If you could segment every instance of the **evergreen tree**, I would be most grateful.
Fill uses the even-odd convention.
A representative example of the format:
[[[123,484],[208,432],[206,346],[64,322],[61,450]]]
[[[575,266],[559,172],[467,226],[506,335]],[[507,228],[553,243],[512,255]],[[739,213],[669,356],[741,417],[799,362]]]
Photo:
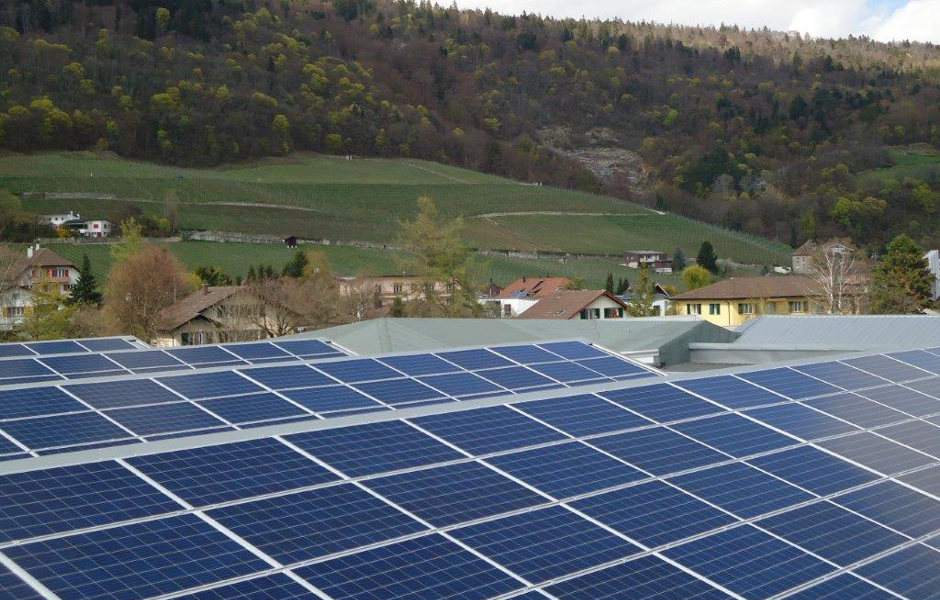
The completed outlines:
[[[644,266],[640,270],[637,281],[633,287],[633,291],[630,302],[628,311],[630,316],[635,317],[647,317],[656,315],[656,310],[653,304],[655,291],[655,287],[650,277],[650,269]]]
[[[614,287],[614,282],[612,273],[608,273],[605,284],[604,288],[606,292],[614,293],[615,288]]]
[[[874,269],[869,290],[869,301],[871,312],[877,314],[906,314],[919,313],[932,304],[931,295],[934,278],[930,272],[924,254],[924,249],[907,235],[901,234],[893,239],[888,245],[882,262]]]
[[[245,281],[249,283],[254,282],[257,278],[254,265],[250,263],[246,276]]]
[[[297,250],[291,259],[285,265],[282,272],[283,276],[294,278],[301,278],[304,274],[304,270],[307,266],[309,262],[305,252],[302,250]]]
[[[389,316],[395,318],[400,318],[405,316],[405,309],[403,301],[400,297],[396,296],[393,300],[390,309]]]
[[[88,255],[84,253],[78,279],[71,292],[68,303],[74,305],[100,305],[102,299],[102,295],[97,288],[97,282],[91,268],[91,264]]]
[[[686,268],[687,262],[682,249],[677,247],[673,255],[672,262],[672,268],[673,272],[680,272]]]
[[[616,295],[622,295],[629,291],[629,282],[627,278],[620,278],[616,290]]]
[[[718,258],[710,241],[704,240],[701,245],[697,257],[697,264],[714,274],[718,274],[718,267],[717,262]]]

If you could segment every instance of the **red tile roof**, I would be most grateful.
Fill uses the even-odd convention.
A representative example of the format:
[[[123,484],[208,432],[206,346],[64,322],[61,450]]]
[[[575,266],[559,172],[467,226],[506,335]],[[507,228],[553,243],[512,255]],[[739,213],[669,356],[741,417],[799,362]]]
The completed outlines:
[[[600,298],[606,297],[615,302],[626,310],[627,306],[621,299],[603,290],[586,291],[582,290],[561,290],[543,297],[535,304],[517,316],[518,319],[569,319],[578,318],[581,311]]]
[[[522,293],[527,296],[537,297],[541,297],[559,290],[570,284],[570,280],[562,277],[557,277],[553,278],[525,278],[517,280],[505,287],[497,297],[500,298],[510,298],[515,297]]]
[[[811,278],[799,276],[764,276],[760,277],[734,277],[672,297],[676,301],[721,299],[725,300],[790,297],[800,297],[812,295],[813,284]]]

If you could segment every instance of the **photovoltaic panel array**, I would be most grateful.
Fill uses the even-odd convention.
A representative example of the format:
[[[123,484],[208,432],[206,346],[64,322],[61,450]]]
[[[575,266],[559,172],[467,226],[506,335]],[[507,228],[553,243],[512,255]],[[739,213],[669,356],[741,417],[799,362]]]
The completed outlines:
[[[930,599],[940,590],[940,478],[940,398],[928,392],[937,375],[897,355],[666,382],[609,381],[580,394],[548,384],[527,394],[427,406],[401,417],[391,410],[359,417],[357,424],[283,426],[277,435],[229,441],[174,440],[172,449],[144,453],[111,448],[95,459],[45,468],[38,457],[0,467],[0,584],[17,598],[48,597],[113,600],[117,598],[411,600],[418,598],[461,600],[777,599]],[[379,357],[354,369],[338,366],[316,372],[352,387],[391,368],[419,379],[434,374],[473,374],[539,363],[542,345],[486,355],[475,349],[420,358]],[[908,395],[914,385],[921,390],[915,415],[883,401]],[[292,375],[280,372],[267,383],[290,390]],[[579,348],[566,346],[567,360],[578,363]],[[318,377],[299,372],[296,382],[323,382]],[[123,407],[117,392],[100,403]],[[228,390],[237,380],[212,383]]]
[[[0,428],[7,446],[0,445],[0,458],[29,452],[43,454],[111,445],[137,443],[175,437],[342,416],[365,411],[387,411],[429,403],[447,403],[541,389],[577,386],[652,376],[653,371],[578,341],[554,346],[576,358],[572,360],[530,344],[434,354],[430,353],[371,358],[335,358],[333,347],[318,340],[303,340],[302,348],[286,341],[179,348],[165,351],[192,360],[213,356],[224,359],[223,367],[213,364],[189,374],[172,373],[0,390]],[[280,352],[279,346],[305,352],[324,351],[305,363],[263,360],[261,365],[229,364],[235,353],[256,358],[269,351],[260,348],[267,345]],[[580,370],[579,380],[558,380],[538,373],[537,368],[566,366]],[[614,377],[581,365],[600,360],[622,363]],[[505,356],[512,352],[526,356],[530,363],[522,365]],[[447,359],[447,355],[455,356],[471,371]],[[518,373],[511,377],[504,375],[508,369]],[[105,358],[87,355],[80,358]]]

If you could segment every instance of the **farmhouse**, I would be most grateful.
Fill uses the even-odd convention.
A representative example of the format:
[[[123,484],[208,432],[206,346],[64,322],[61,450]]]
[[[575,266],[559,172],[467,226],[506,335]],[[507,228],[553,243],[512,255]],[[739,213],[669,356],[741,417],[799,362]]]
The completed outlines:
[[[717,325],[728,327],[736,327],[760,314],[784,314],[803,315],[816,311],[812,280],[806,276],[734,277],[675,296],[672,300],[678,304],[680,314],[697,315]]]
[[[63,295],[68,295],[80,276],[76,265],[49,249],[43,248],[36,244],[28,247],[24,258],[10,265],[6,273],[2,274],[2,293],[0,293],[0,307],[3,311],[0,315],[0,329],[9,330],[21,325],[33,302],[31,290],[39,281],[45,281],[57,286]]]
[[[509,318],[517,316],[535,305],[540,299],[558,291],[565,289],[571,283],[569,279],[561,277],[549,278],[532,278],[524,277],[511,283],[492,296],[485,296],[479,300],[482,304],[492,306],[498,310],[499,316]]]
[[[623,257],[621,265],[630,268],[638,268],[647,267],[658,273],[672,273],[672,262],[667,253],[650,250],[632,250],[626,252]]]
[[[515,318],[526,319],[626,319],[628,306],[619,297],[603,290],[560,290],[553,293],[542,296],[535,304],[520,314]]]

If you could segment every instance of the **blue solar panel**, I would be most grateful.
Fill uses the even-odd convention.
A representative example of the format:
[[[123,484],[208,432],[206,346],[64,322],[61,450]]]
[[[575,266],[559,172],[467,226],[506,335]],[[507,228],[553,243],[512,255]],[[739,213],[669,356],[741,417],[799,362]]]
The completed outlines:
[[[924,382],[913,382],[904,387],[893,385],[875,389],[858,392],[864,397],[902,412],[919,417],[940,413],[940,401],[926,394],[934,394],[933,390],[927,389],[930,381]]]
[[[868,471],[829,454],[807,446],[749,460],[750,463],[809,491],[824,495],[840,491],[875,480],[878,477]]]
[[[328,386],[326,387],[310,388],[294,390],[284,390],[282,394],[301,405],[315,412],[321,412],[340,411],[354,409],[371,409],[382,406],[377,402],[350,388],[343,386]]]
[[[204,505],[293,489],[338,480],[337,476],[276,440],[264,439],[129,458],[131,464],[192,505]]]
[[[43,600],[43,597],[22,579],[11,572],[5,567],[0,564],[0,600]]]
[[[784,398],[731,376],[715,376],[676,382],[676,385],[732,409],[739,409],[783,402]]]
[[[74,341],[66,340],[61,341],[54,341],[34,342],[23,344],[28,348],[41,355],[61,354],[72,353],[85,353],[87,350]]]
[[[157,368],[161,367],[172,368],[183,366],[183,363],[172,356],[160,350],[144,350],[146,351],[120,352],[109,354],[109,358],[120,365],[132,370]]]
[[[904,363],[886,356],[874,355],[870,356],[844,360],[845,363],[874,374],[894,382],[900,382],[929,377],[931,373]]]
[[[651,374],[648,370],[644,369],[624,360],[610,356],[604,356],[606,357],[586,359],[577,361],[577,364],[588,368],[603,375],[618,378],[626,376],[643,375]]]
[[[171,348],[167,349],[166,352],[188,364],[195,365],[229,364],[245,364],[242,360],[218,346],[189,346],[191,347]]]
[[[794,399],[801,399],[843,391],[838,388],[788,368],[779,368],[741,374],[740,377],[778,393]]]
[[[52,374],[50,375],[27,377],[20,377],[20,378],[4,380],[0,377],[0,385],[21,385],[35,383],[58,381],[62,381],[64,377]]]
[[[709,578],[729,590],[749,599],[763,599],[782,592],[832,572],[835,568],[747,524],[708,536],[665,551],[664,555]]]
[[[426,530],[425,526],[358,487],[348,484],[312,490],[244,503],[209,511],[209,515],[262,551],[284,565],[320,557],[405,536]]]
[[[55,593],[64,598],[80,598],[92,600],[139,600],[246,575],[268,568],[266,563],[195,515],[188,514],[179,516],[12,547],[5,550],[11,558]]]
[[[641,430],[597,438],[590,440],[591,445],[598,447],[654,475],[664,475],[729,460],[729,457],[679,434],[660,427],[651,429]]]
[[[144,379],[128,380],[110,381],[97,383],[68,385],[64,388],[94,408],[102,409],[171,402],[177,402],[181,400],[180,396],[152,381]]]
[[[936,461],[936,459],[905,447],[868,432],[833,439],[817,443],[821,447],[862,465],[887,475],[892,475],[927,465]]]
[[[655,556],[644,556],[631,561],[580,576],[548,587],[547,591],[560,600],[714,600],[730,600],[730,596],[690,574]]]
[[[910,416],[857,395],[846,393],[802,402],[811,407],[861,427],[875,427],[908,419]]]
[[[490,368],[511,366],[513,363],[506,359],[496,354],[485,349],[472,349],[438,353],[439,356],[465,369],[474,370]]]
[[[940,502],[923,494],[892,481],[886,481],[833,498],[834,502],[886,526],[913,537],[919,537],[940,529]]]
[[[267,387],[276,390],[319,386],[336,384],[335,380],[305,365],[284,366],[246,369],[241,369],[240,372]]]
[[[4,358],[13,357],[36,356],[36,353],[30,350],[25,346],[21,344],[0,344],[0,357]]]
[[[850,390],[854,390],[882,385],[886,383],[884,379],[874,376],[848,365],[837,362],[826,362],[792,367],[797,371],[807,374],[837,386]]]
[[[454,530],[450,534],[480,553],[533,583],[539,583],[626,557],[639,552],[638,547],[560,506],[527,512]]]
[[[897,478],[911,486],[936,496],[940,494],[940,466],[936,466],[925,469],[922,469],[916,472],[904,475]]]
[[[564,358],[570,360],[584,359],[610,356],[609,354],[591,345],[580,342],[554,342],[550,343],[540,343],[539,346]]]
[[[626,488],[572,502],[573,507],[604,524],[651,548],[671,543],[731,524],[735,518],[661,481],[650,482]]]
[[[434,534],[298,568],[295,572],[331,597],[350,600],[482,600],[511,592],[522,587],[520,582],[442,536]]]
[[[24,388],[0,391],[0,419],[10,419],[66,412],[87,410],[85,406],[55,387],[37,387],[35,388]]]
[[[389,366],[410,376],[426,375],[461,372],[462,369],[432,354],[416,354],[412,355],[407,355],[383,357],[379,360]]]
[[[722,408],[692,395],[682,390],[666,384],[657,384],[641,387],[607,391],[600,393],[600,395],[649,418],[662,422],[667,422],[725,412]]]
[[[22,378],[38,376],[54,376],[54,372],[42,364],[35,359],[18,359],[0,360],[0,379],[5,379]],[[3,382],[7,384],[12,382]]]
[[[50,368],[64,375],[98,372],[114,371],[118,368],[116,364],[108,359],[104,355],[96,354],[79,355],[48,357],[37,359]]]
[[[562,362],[558,363],[554,363],[531,365],[530,368],[542,374],[564,383],[580,381],[599,381],[606,380],[595,372],[576,363],[570,362]]]
[[[386,421],[376,423],[301,433],[286,437],[290,442],[350,476],[356,477],[462,459],[464,455],[402,421]]]
[[[34,449],[49,448],[59,446],[75,445],[122,438],[133,437],[128,433],[101,416],[92,412],[85,412],[4,422],[0,426],[5,432],[28,447]]]
[[[305,357],[343,355],[343,353],[336,348],[321,341],[317,340],[284,340],[274,342],[275,345],[289,352],[298,356]]]
[[[736,414],[727,414],[709,418],[677,424],[673,428],[705,444],[739,458],[798,444],[797,440],[793,439]]]
[[[309,413],[292,403],[279,397],[272,393],[263,393],[250,395],[229,397],[210,400],[199,401],[198,404],[208,409],[223,419],[232,423],[247,423],[258,421],[309,415]]]
[[[484,454],[525,447],[547,442],[565,439],[564,435],[541,424],[505,406],[439,414],[413,419],[414,423],[436,435],[474,454]]]
[[[332,362],[320,363],[316,365],[317,369],[343,382],[353,383],[384,379],[400,378],[401,374],[373,359],[353,359]]]
[[[579,442],[572,442],[489,458],[487,462],[516,478],[556,498],[567,498],[632,482],[646,477],[643,473]]]
[[[250,360],[265,359],[272,359],[291,360],[295,358],[283,350],[272,344],[267,342],[260,342],[256,343],[228,344],[224,349],[239,357]]]
[[[828,502],[818,502],[758,521],[759,526],[819,556],[844,567],[910,541],[905,537]]]
[[[880,589],[847,573],[824,581],[790,596],[786,596],[787,600],[898,600],[896,596]]]
[[[920,350],[912,350],[903,352],[889,353],[887,356],[920,368],[935,374],[940,374],[940,357],[934,354]]]
[[[573,436],[584,436],[634,428],[653,424],[649,420],[616,406],[610,402],[591,395],[576,396],[535,401],[516,404],[515,407]]]
[[[815,497],[774,477],[742,463],[733,463],[672,478],[670,482],[695,495],[742,518],[751,518],[804,502]]]
[[[792,403],[775,406],[750,410],[746,414],[785,432],[808,441],[851,432],[859,430],[854,426],[799,404]]]
[[[910,421],[905,423],[890,426],[878,429],[878,433],[900,443],[937,457],[940,453],[940,428],[922,421]]]
[[[420,381],[449,395],[457,397],[481,394],[500,393],[509,394],[504,389],[471,373],[453,373],[433,376],[419,377]]]
[[[373,479],[363,483],[394,503],[436,526],[446,526],[494,515],[544,503],[546,499],[488,468],[476,463],[461,463]]]
[[[516,366],[480,371],[477,374],[505,388],[512,390],[516,390],[539,387],[554,385],[556,382],[530,370],[528,368],[520,366]]]
[[[140,478],[113,461],[39,470],[0,476],[0,541],[5,542],[47,535],[165,513],[181,509],[179,505]]]
[[[191,400],[264,391],[261,387],[232,371],[223,371],[208,373],[197,373],[178,376],[163,377],[156,380]]]
[[[490,350],[518,363],[525,364],[555,362],[563,360],[559,355],[547,351],[534,345],[518,345],[516,346],[506,346],[489,348]]]
[[[95,352],[103,352],[123,350],[133,350],[138,347],[124,339],[116,338],[99,338],[95,339],[89,339],[81,340],[80,344],[89,350]]]
[[[940,553],[923,545],[915,545],[874,561],[855,570],[856,573],[894,592],[912,600],[936,600],[940,586]]]
[[[164,404],[112,410],[106,411],[107,416],[113,419],[136,434],[143,436],[209,428],[226,425],[225,423],[196,406],[187,402]]]
[[[80,450],[83,451],[95,449],[108,448],[133,444],[142,443],[137,438],[126,438],[125,439],[94,443],[80,446],[71,446],[67,447],[35,451],[41,456],[67,453]]]
[[[377,381],[357,384],[353,386],[360,391],[382,402],[392,405],[443,397],[441,393],[415,380],[409,379],[394,379],[393,380]]]
[[[182,600],[321,600],[319,596],[309,591],[303,586],[281,572],[273,575],[251,579],[220,587],[179,597]]]

